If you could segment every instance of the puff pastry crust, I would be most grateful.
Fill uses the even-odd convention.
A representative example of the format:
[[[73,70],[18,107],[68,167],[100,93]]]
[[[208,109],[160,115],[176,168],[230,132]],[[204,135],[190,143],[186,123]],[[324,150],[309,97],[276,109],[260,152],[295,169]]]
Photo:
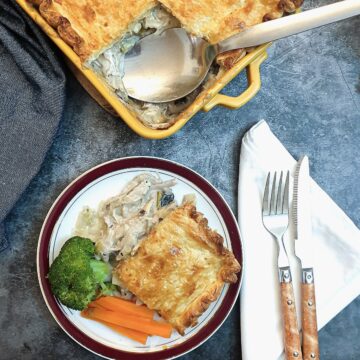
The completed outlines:
[[[216,43],[246,28],[259,23],[280,17],[285,13],[291,13],[301,6],[303,0],[184,0],[108,0],[104,1],[96,0],[28,0],[38,7],[41,14],[50,25],[54,27],[65,42],[73,48],[83,62],[88,62],[94,59],[102,52],[124,36],[131,25],[141,18],[151,9],[160,3],[181,22],[182,26],[189,32],[206,39],[212,43]]]
[[[159,3],[154,0],[75,0],[29,0],[33,3],[38,6],[41,14],[49,24],[57,30],[61,38],[69,45],[73,48],[83,62],[91,61],[95,58],[102,52],[124,36],[130,26],[140,18],[148,11]]]
[[[182,25],[188,32],[200,37],[207,39],[210,43],[216,43],[249,27],[262,22],[281,17],[285,13],[291,13],[301,6],[303,0],[195,0],[159,0],[174,16],[178,18]]]
[[[123,285],[133,293],[150,308],[156,310],[166,320],[171,323],[178,332],[183,335],[186,328],[195,325],[199,316],[218,298],[224,283],[233,283],[237,281],[237,274],[240,270],[240,265],[231,252],[223,246],[223,239],[216,231],[209,229],[207,220],[192,204],[188,203],[177,208],[158,224],[142,242],[137,252],[134,256],[120,262],[116,270],[118,276]]]

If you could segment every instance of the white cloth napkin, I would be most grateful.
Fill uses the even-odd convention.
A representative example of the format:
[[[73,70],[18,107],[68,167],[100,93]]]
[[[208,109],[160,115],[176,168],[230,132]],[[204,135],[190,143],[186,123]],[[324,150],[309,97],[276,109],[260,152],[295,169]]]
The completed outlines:
[[[277,250],[275,241],[263,227],[261,214],[262,196],[268,171],[287,169],[294,173],[296,162],[272,132],[265,121],[260,121],[246,133],[242,141],[240,161],[238,217],[244,252],[244,275],[241,293],[241,327],[242,355],[244,360],[257,360],[261,359],[274,360],[283,358],[282,320],[280,306],[280,296],[277,271]],[[312,251],[314,255],[314,273],[316,293],[318,325],[320,329],[355,298],[360,294],[360,231],[346,215],[313,180],[311,184],[312,212]],[[299,322],[301,325],[300,310],[300,264],[294,254],[294,225],[290,222],[285,241],[290,259]]]

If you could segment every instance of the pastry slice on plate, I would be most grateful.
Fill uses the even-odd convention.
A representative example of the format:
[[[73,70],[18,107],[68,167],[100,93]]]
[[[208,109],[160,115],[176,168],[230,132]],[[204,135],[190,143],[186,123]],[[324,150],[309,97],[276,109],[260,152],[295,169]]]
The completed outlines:
[[[142,241],[135,255],[120,262],[116,270],[118,277],[122,284],[150,308],[155,310],[176,329],[182,336],[186,328],[196,325],[198,318],[220,294],[225,283],[235,283],[240,270],[240,266],[233,253],[224,247],[222,237],[215,231],[209,228],[207,219],[201,213],[197,212],[195,206],[187,202],[174,210],[152,229],[148,236]]]

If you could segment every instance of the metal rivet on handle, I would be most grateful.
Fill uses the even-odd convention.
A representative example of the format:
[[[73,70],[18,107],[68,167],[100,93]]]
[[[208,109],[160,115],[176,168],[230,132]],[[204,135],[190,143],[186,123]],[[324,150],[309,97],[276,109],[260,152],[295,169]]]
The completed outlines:
[[[309,307],[310,306],[314,305],[313,304],[313,303],[310,299],[308,302]]]
[[[316,359],[316,356],[313,352],[312,354],[311,352],[310,357],[314,359],[315,357]]]
[[[293,354],[294,357],[298,357],[299,353],[296,351],[294,351]]]
[[[292,304],[292,300],[287,300],[287,304],[290,305]]]

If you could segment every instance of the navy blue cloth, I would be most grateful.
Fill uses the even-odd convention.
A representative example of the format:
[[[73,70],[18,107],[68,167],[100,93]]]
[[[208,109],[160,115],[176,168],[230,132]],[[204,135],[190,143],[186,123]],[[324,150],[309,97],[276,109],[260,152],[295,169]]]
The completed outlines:
[[[31,180],[37,173],[51,144],[63,112],[65,100],[65,77],[62,64],[58,57],[54,46],[46,36],[18,5],[12,0],[0,0],[0,251],[7,247],[7,243],[4,228],[4,220]]]

